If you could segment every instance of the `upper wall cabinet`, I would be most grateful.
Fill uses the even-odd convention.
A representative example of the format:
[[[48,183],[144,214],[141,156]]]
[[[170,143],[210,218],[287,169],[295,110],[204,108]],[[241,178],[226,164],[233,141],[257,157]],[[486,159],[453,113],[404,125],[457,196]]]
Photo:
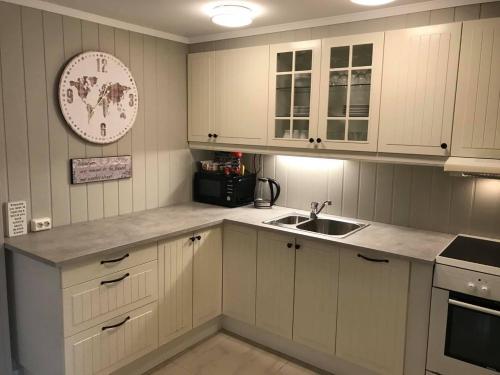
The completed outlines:
[[[269,45],[220,51],[216,51],[215,60],[215,138],[217,142],[232,144],[266,145],[266,140],[268,96]]]
[[[369,34],[332,38],[323,40],[322,55],[319,118],[319,129],[318,136],[315,140],[319,147],[329,149],[363,151],[377,151],[377,146],[382,69],[384,33]]]
[[[188,60],[189,67],[188,82],[188,93],[189,141],[222,143],[231,144],[265,145],[267,136],[268,84],[269,46],[254,47],[202,53],[190,54]]]
[[[378,152],[384,152],[445,156],[449,155],[452,129],[461,33],[461,23],[447,24],[392,31],[387,32],[385,40],[383,77]],[[472,91],[463,94],[470,97]]]
[[[289,147],[312,148],[317,137],[319,90],[321,44],[320,40],[271,45],[269,75],[269,104],[268,127],[268,145]]]
[[[215,52],[194,53],[188,56],[188,137],[189,141],[207,142],[213,139],[213,133],[215,133],[214,123],[215,101]]]
[[[453,132],[452,155],[456,156],[494,158],[500,159],[500,18],[464,22],[456,103],[454,128]]]

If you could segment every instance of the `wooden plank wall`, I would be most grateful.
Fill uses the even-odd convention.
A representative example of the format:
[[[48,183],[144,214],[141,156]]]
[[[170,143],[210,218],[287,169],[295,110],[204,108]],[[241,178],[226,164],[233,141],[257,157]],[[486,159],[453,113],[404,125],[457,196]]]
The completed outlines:
[[[187,146],[186,45],[52,13],[0,1],[0,184],[4,187],[0,193],[0,204],[10,200],[27,200],[29,217],[52,217],[54,226],[62,225],[124,214],[190,200],[193,157]],[[58,105],[57,92],[59,76],[67,61],[77,54],[88,50],[100,50],[114,54],[130,67],[138,85],[140,100],[138,118],[131,132],[116,143],[102,146],[86,142],[74,134],[61,116]],[[133,156],[133,179],[78,185],[70,185],[69,159],[79,157],[126,155]]]

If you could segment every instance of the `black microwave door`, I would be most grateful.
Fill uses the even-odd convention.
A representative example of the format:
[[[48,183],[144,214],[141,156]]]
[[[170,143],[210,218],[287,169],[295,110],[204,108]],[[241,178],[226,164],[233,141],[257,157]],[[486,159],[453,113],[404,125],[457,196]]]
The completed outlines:
[[[211,176],[206,176],[196,175],[194,183],[194,200],[202,203],[217,204],[221,204],[221,198],[224,193],[223,192],[225,184],[225,180],[218,178],[211,178]]]

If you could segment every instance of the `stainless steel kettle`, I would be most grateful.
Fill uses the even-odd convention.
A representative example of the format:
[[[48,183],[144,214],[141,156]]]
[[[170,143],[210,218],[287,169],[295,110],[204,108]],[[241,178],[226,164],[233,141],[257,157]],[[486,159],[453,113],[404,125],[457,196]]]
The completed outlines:
[[[258,178],[255,189],[254,204],[254,208],[271,208],[276,202],[279,197],[281,189],[280,188],[280,184],[275,180],[271,178]]]

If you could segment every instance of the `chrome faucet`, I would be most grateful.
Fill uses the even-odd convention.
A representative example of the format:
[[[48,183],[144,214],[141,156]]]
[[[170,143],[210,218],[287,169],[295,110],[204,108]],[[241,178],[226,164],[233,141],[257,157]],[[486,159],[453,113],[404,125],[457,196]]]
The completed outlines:
[[[332,202],[328,200],[321,204],[321,206],[320,207],[319,202],[311,202],[311,209],[310,218],[313,219],[317,219],[319,214],[324,208],[324,207],[328,205],[328,206],[332,205]]]

